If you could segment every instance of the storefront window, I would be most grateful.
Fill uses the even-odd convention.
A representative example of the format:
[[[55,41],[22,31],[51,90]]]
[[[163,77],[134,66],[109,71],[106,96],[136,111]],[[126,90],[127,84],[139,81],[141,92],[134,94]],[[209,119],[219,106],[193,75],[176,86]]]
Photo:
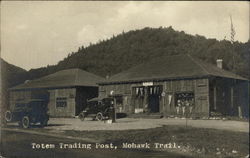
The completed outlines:
[[[176,98],[175,102],[176,100],[176,106],[193,106],[194,104],[194,93],[192,92],[179,92],[181,93],[176,93],[175,98]]]
[[[56,98],[56,107],[67,107],[67,98],[65,97],[60,97]]]

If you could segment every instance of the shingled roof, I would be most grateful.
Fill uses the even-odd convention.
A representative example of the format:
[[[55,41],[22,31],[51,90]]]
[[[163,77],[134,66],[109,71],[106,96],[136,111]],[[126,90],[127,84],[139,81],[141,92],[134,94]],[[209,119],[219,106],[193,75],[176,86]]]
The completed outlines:
[[[117,74],[104,81],[99,83],[100,84],[122,83],[131,82],[150,81],[169,80],[173,79],[196,78],[213,76],[243,80],[247,80],[247,79],[228,71],[219,68],[211,64],[206,63],[200,60],[189,55],[174,55],[172,56],[167,56],[158,58],[146,63],[138,65],[123,72]]]
[[[104,79],[103,78],[93,74],[80,69],[74,68],[76,69],[68,69],[60,71],[57,72],[43,77],[38,79],[32,80],[29,81],[25,83],[12,88],[9,90],[33,89],[36,88],[55,88],[66,87],[85,86],[95,87],[99,86],[95,83],[102,81]]]

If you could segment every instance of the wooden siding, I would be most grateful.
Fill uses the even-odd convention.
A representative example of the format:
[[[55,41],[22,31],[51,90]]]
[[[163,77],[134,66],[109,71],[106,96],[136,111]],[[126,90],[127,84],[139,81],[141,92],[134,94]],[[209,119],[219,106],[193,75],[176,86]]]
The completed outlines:
[[[44,89],[27,90],[17,91],[11,91],[10,93],[10,97],[9,101],[10,105],[10,109],[14,109],[13,108],[16,103],[17,102],[21,100],[40,99],[46,99],[48,103],[48,107],[50,116],[55,117],[73,117],[79,114],[87,105],[87,100],[98,96],[98,88],[96,87],[78,87],[76,88],[71,88],[49,89],[50,90]],[[67,106],[63,107],[57,107],[56,104],[56,99],[58,98],[66,98],[67,103]]]
[[[159,85],[163,87],[163,91],[165,94],[165,96],[159,96],[160,105],[159,106],[160,113],[164,114],[164,116],[176,115],[175,94],[179,92],[193,92],[194,94],[194,106],[193,113],[198,116],[203,116],[208,117],[209,115],[209,88],[208,79],[196,79],[190,80],[192,79],[188,80],[180,80],[166,81],[154,82],[153,85]],[[134,96],[132,94],[132,88],[135,87],[143,87],[142,82],[140,83],[117,84],[109,85],[100,85],[99,94],[99,95],[104,96],[109,96],[111,91],[114,91],[114,95],[118,95],[118,94],[123,96],[124,109],[123,110],[124,113],[134,113],[135,111],[136,104]]]
[[[194,81],[195,85],[194,87],[195,95],[195,104],[194,111],[196,115],[201,116],[209,117],[209,80],[207,79],[199,79]]]
[[[62,89],[57,89],[49,90],[50,96],[48,107],[49,108],[49,112],[50,116],[57,117],[74,117],[75,115],[75,102],[76,92],[76,88],[66,88]],[[67,106],[65,107],[57,107],[56,104],[56,99],[60,97],[61,98],[66,98],[67,102]]]
[[[242,81],[233,79],[218,78],[214,78],[209,81],[210,87],[209,92],[210,108],[210,112],[215,113],[218,115],[221,115],[240,116],[239,111],[239,106],[241,109],[243,118],[244,117],[249,117],[249,82],[247,81]]]

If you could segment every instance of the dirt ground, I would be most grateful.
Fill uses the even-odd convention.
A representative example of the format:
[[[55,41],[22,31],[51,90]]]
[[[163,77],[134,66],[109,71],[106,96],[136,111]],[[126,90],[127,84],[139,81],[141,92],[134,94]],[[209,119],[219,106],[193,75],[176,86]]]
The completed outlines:
[[[219,120],[197,120],[174,118],[151,119],[139,118],[127,118],[117,119],[116,123],[109,123],[102,121],[93,121],[89,118],[83,121],[76,118],[50,118],[48,126],[44,128],[40,128],[40,125],[33,125],[31,129],[25,129],[17,128],[16,124],[9,124],[6,128],[2,129],[8,133],[14,132],[24,135],[37,135],[37,137],[42,137],[44,136],[54,138],[50,140],[52,141],[55,139],[87,142],[90,143],[109,143],[111,142],[120,147],[126,142],[144,143],[146,142],[152,144],[156,143],[161,143],[165,144],[170,142],[174,142],[180,145],[181,149],[173,150],[166,149],[157,150],[153,148],[149,151],[156,151],[165,157],[168,153],[161,153],[166,151],[174,154],[192,155],[192,157],[205,157],[209,158],[216,157],[246,157],[249,153],[249,143],[248,139],[249,129],[249,122],[245,121]],[[27,143],[27,138],[25,138],[21,137]],[[10,136],[9,139],[18,138]],[[187,122],[188,128],[185,128]],[[19,140],[16,144],[20,144]],[[215,129],[221,129],[219,130],[213,130]],[[137,151],[141,153],[143,151]],[[37,140],[41,141],[40,138]],[[136,150],[132,152],[137,152]]]
[[[47,129],[58,131],[70,130],[83,131],[106,130],[125,130],[142,129],[146,129],[160,127],[164,125],[174,125],[187,126],[203,128],[209,128],[227,130],[232,131],[245,132],[249,132],[249,123],[247,122],[242,121],[222,120],[197,120],[174,118],[151,119],[147,119],[143,118],[144,119],[136,118],[125,118],[117,119],[115,123],[110,123],[112,124],[102,121],[93,121],[89,118],[88,120],[88,118],[83,121],[79,119],[75,118],[50,118],[49,122],[49,126],[45,127]]]

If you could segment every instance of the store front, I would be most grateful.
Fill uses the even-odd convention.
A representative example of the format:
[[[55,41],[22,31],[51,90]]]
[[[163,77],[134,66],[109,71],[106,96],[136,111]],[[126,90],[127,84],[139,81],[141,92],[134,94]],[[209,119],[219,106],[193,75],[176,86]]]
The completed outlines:
[[[162,91],[162,85],[156,85],[154,86],[147,86],[133,87],[132,90],[132,100],[134,107],[134,113],[150,112],[155,113],[155,112],[159,112],[160,108],[160,99]]]

